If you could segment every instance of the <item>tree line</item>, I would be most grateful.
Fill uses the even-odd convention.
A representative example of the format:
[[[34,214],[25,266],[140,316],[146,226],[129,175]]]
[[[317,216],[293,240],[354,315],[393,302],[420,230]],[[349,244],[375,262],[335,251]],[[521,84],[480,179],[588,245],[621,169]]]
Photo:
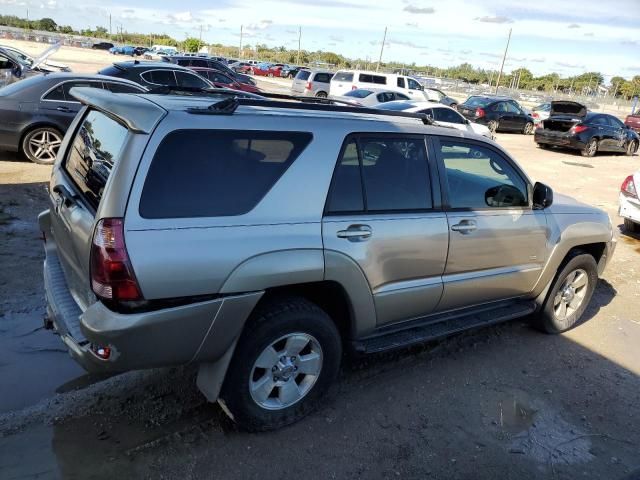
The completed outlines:
[[[304,65],[321,64],[337,68],[376,69],[376,64],[367,59],[351,59],[337,53],[319,50],[315,51],[289,49],[283,46],[277,47],[270,47],[262,43],[244,46],[241,53],[238,46],[231,46],[216,43],[208,45],[209,52],[232,58],[255,58],[265,61],[292,64],[300,63]],[[106,28],[98,26],[94,29],[74,30],[70,25],[58,25],[52,18],[42,18],[38,20],[30,20],[10,15],[0,15],[0,25],[65,34],[107,39],[125,44],[140,45],[162,44],[173,46],[186,51],[196,52],[204,45],[199,39],[191,37],[181,42],[166,34],[153,35],[120,31],[111,35]],[[599,86],[604,84],[604,76],[599,72],[586,72],[576,75],[562,78],[557,72],[535,77],[527,68],[520,68],[508,73],[503,74],[500,81],[500,86],[538,91],[551,92],[573,93],[589,95],[597,92]],[[494,70],[475,68],[470,63],[444,68],[427,65],[406,64],[394,61],[384,62],[380,67],[385,70],[401,70],[418,75],[442,77],[474,84],[489,84],[493,85],[497,82],[498,72]],[[612,77],[609,95],[628,99],[640,94],[640,74],[628,80],[620,75]]]

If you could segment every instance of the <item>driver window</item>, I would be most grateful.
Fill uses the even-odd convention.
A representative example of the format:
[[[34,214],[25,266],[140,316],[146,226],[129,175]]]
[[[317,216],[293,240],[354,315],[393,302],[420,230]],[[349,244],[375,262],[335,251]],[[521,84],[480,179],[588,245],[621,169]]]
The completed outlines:
[[[416,90],[422,90],[422,88],[420,84],[416,81],[410,78],[407,78],[408,86],[409,89]]]
[[[457,141],[441,141],[441,153],[446,170],[449,194],[449,201],[451,208],[481,209],[507,207],[523,207],[528,205],[527,184],[506,159],[497,153],[484,147]]]
[[[6,57],[1,55],[0,56],[0,70],[2,70],[13,69],[15,66],[14,62],[13,62]]]

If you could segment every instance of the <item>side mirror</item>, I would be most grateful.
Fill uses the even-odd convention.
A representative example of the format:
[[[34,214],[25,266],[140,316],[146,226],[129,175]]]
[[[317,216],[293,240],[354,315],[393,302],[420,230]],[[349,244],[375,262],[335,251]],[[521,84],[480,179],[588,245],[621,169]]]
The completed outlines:
[[[12,68],[12,75],[16,78],[21,78],[23,75],[23,66],[19,64],[15,64]]]
[[[553,201],[553,190],[548,186],[540,182],[536,182],[534,186],[533,193],[533,209],[545,209],[552,205]]]

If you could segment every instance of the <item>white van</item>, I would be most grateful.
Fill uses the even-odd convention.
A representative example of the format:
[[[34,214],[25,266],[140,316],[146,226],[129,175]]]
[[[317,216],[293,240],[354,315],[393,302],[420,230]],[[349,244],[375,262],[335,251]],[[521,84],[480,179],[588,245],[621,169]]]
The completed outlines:
[[[362,88],[382,88],[389,90],[400,92],[407,95],[412,99],[421,101],[425,99],[423,88],[417,80],[411,77],[395,74],[368,71],[352,70],[339,70],[333,77],[330,84],[330,96],[341,96],[349,91]]]

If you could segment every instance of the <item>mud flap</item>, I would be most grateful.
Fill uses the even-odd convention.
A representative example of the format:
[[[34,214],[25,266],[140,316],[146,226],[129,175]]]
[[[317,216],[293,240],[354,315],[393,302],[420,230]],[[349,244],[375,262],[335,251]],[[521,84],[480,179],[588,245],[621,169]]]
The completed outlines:
[[[199,389],[210,403],[216,402],[225,379],[226,373],[236,347],[237,340],[233,342],[224,355],[214,362],[201,363],[199,367],[196,384]]]

